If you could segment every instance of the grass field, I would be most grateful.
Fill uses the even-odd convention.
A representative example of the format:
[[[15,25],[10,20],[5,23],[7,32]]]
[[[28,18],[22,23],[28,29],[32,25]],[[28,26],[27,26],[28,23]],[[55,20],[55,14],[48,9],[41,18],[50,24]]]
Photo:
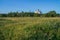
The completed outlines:
[[[52,17],[46,18],[48,17],[43,18],[39,17],[11,17],[13,18],[9,17],[3,17],[5,18],[0,18],[0,40],[60,40],[60,18],[58,17],[54,17],[50,18]]]

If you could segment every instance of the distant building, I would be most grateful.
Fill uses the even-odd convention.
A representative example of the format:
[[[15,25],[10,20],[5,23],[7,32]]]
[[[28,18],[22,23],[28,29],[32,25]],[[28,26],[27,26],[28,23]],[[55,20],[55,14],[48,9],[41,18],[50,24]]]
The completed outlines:
[[[40,14],[41,14],[41,11],[39,9],[34,12]]]

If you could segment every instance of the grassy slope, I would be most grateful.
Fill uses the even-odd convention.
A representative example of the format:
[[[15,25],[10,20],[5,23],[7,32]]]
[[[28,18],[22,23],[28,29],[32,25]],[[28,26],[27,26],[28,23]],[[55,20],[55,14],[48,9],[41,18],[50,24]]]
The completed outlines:
[[[8,17],[7,18],[0,18],[0,29],[4,36],[4,37],[6,40],[23,40],[25,39],[28,40],[28,38],[30,38],[30,40],[34,40],[29,37],[34,37],[33,35],[35,35],[37,33],[40,35],[44,36],[45,33],[47,33],[48,31],[51,32],[48,34],[53,35],[53,32],[55,32],[55,29],[54,28],[55,26],[60,27],[60,18],[56,17],[56,18],[40,18],[40,17],[20,17],[18,18],[16,17],[16,18],[8,18]],[[58,36],[58,40],[60,35],[60,28],[58,28],[58,32],[56,34]],[[37,30],[41,32],[37,32]],[[41,31],[41,28],[42,28],[42,31]],[[45,31],[43,31],[44,29]],[[49,29],[49,28],[51,28]],[[45,32],[43,33],[43,32]],[[43,40],[43,38],[42,39]],[[39,28],[40,28],[40,29]],[[39,29],[39,30],[38,29]],[[49,30],[50,30],[50,31]],[[41,33],[42,33],[42,34]]]

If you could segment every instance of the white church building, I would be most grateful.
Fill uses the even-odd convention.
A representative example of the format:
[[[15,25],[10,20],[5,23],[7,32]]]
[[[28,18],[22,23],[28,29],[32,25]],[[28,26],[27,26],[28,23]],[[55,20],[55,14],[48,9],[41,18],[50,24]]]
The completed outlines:
[[[35,10],[35,13],[41,14],[41,12],[38,8],[38,10]]]

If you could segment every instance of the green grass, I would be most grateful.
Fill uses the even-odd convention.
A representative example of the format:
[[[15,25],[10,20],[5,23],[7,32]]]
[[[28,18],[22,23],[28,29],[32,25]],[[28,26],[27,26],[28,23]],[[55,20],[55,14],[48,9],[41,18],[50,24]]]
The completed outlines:
[[[0,40],[60,40],[60,18],[58,17],[49,18],[45,17],[47,18],[34,17],[17,17],[13,18],[8,17],[4,18],[0,18]]]

